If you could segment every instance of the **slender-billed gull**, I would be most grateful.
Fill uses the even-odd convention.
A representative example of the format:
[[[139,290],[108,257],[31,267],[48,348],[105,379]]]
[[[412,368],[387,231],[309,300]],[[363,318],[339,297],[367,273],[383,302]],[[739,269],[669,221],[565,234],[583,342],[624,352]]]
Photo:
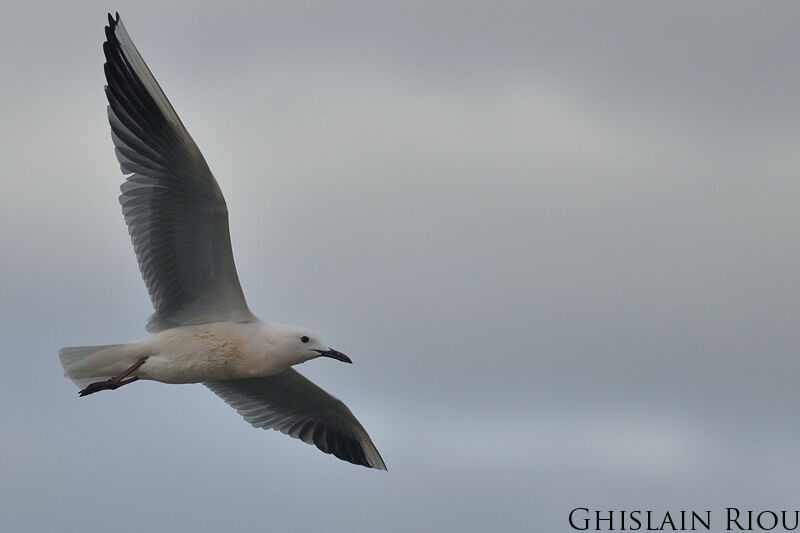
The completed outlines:
[[[219,187],[204,158],[132,42],[119,17],[109,15],[104,47],[108,114],[115,151],[125,177],[120,200],[141,272],[155,310],[145,327],[151,336],[140,341],[122,344],[62,348],[59,353],[65,374],[81,388],[80,396],[117,388],[143,378],[168,383],[203,383],[257,428],[274,429],[310,444],[345,461],[379,469],[387,467],[366,431],[343,402],[328,394],[290,367],[321,356],[352,363],[348,357],[324,344],[317,335],[304,328],[261,321],[248,308],[237,276],[230,242],[227,207]]]

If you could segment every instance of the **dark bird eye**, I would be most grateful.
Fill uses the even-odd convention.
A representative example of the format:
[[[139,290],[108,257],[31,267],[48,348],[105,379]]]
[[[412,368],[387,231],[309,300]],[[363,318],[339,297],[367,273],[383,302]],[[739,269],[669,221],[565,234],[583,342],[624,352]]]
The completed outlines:
[[[309,337],[307,336],[302,336],[300,340],[301,340],[302,343],[308,343],[309,341]]]

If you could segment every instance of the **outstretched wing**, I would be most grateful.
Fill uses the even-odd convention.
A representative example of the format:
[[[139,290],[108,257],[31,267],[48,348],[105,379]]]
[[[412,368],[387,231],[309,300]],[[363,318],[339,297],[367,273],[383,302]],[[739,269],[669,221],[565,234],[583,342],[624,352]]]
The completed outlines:
[[[103,47],[105,57],[106,95],[109,102],[108,115],[116,154],[127,180],[122,184],[120,200],[141,272],[155,310],[147,325],[148,331],[157,331],[177,326],[229,320],[245,322],[253,319],[245,300],[235,268],[230,241],[227,209],[223,195],[204,158],[132,42],[117,13],[116,19],[110,15]]]
[[[378,469],[386,470],[386,466],[368,434],[345,404],[332,396],[291,368],[275,375],[259,378],[203,383],[231,406],[254,427],[277,430],[301,440],[341,459],[356,464]]]

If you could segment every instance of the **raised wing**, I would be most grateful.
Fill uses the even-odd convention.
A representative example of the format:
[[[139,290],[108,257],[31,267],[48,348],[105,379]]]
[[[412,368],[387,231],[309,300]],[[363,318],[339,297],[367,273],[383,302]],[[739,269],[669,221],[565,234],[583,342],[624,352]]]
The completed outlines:
[[[386,466],[368,434],[345,404],[332,396],[291,368],[269,377],[203,383],[218,395],[256,428],[273,429],[314,445],[322,451],[352,463],[378,469],[386,470]]]
[[[236,271],[230,242],[227,207],[220,189],[203,157],[131,40],[117,13],[116,19],[110,15],[103,47],[106,60],[104,67],[107,84],[105,90],[109,103],[108,114],[116,154],[123,173],[129,174],[121,187],[120,201],[142,275],[155,310],[147,325],[148,331],[158,331],[176,326],[223,321],[245,322],[253,319],[245,300]]]

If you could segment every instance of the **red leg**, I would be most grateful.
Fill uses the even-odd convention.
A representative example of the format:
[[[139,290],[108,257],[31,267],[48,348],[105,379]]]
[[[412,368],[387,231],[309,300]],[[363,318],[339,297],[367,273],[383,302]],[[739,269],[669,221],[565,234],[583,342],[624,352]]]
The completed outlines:
[[[128,376],[142,365],[146,361],[148,357],[146,356],[139,359],[130,367],[118,376],[109,379],[105,381],[91,383],[79,392],[79,396],[85,396],[103,390],[114,390],[124,385],[138,380],[138,377],[135,377],[124,379]]]

